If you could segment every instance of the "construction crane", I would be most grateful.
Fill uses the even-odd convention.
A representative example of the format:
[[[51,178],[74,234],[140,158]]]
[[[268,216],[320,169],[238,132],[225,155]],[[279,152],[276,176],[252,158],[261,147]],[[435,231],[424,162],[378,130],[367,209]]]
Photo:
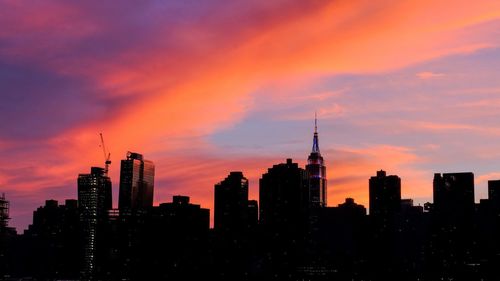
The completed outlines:
[[[106,149],[104,141],[103,135],[104,134],[100,133],[101,144],[103,151],[104,158],[105,160],[105,172],[104,170],[106,177],[108,174],[109,166],[111,163],[110,157],[111,155]]]

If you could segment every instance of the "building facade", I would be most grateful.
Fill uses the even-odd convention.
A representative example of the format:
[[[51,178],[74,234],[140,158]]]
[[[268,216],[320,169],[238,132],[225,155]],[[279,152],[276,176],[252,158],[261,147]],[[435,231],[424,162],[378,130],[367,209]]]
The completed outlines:
[[[81,269],[81,280],[93,280],[95,275],[96,265],[97,245],[98,229],[100,224],[106,222],[107,213],[112,207],[108,204],[112,201],[106,197],[111,194],[111,180],[105,173],[105,169],[97,167],[91,167],[91,174],[80,174],[78,177],[78,206],[80,217],[80,227],[82,235],[82,239],[83,259]]]
[[[125,160],[121,160],[119,197],[119,205],[120,213],[126,213],[140,209],[146,209],[152,207],[153,203],[155,166],[152,161],[145,160],[141,154],[132,152],[128,152]]]

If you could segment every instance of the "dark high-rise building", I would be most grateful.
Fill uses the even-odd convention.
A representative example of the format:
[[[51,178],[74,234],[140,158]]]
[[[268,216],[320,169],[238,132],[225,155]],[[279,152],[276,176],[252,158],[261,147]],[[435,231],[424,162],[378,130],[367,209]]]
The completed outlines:
[[[9,201],[6,199],[4,194],[1,194],[0,197],[0,279],[4,278],[6,273],[10,271],[15,262],[11,258],[11,254],[10,256],[12,242],[16,235],[16,231],[14,228],[8,227],[9,215]]]
[[[97,217],[101,220],[105,218],[109,210],[112,210],[112,185],[111,180],[105,173],[104,168],[98,167],[91,167],[91,170],[90,174],[80,174],[78,178],[78,199],[79,207],[82,212],[87,213]]]
[[[492,180],[488,181],[488,199],[495,208],[500,208],[500,180]]]
[[[104,221],[108,212],[111,208],[110,204],[111,200],[105,197],[110,194],[111,182],[110,178],[106,175],[104,168],[92,167],[90,174],[80,174],[78,178],[78,197],[80,217],[80,222],[82,234],[83,256],[81,275],[81,280],[92,280],[95,272],[96,242],[97,231],[99,223]]]
[[[144,160],[143,155],[136,153],[128,152],[125,160],[121,160],[119,200],[119,208],[121,213],[128,212],[139,209],[144,209],[152,207],[153,203],[154,183],[155,166],[152,161]]]
[[[78,254],[80,250],[79,215],[77,200],[66,200],[65,205],[61,205],[55,200],[46,200],[45,205],[38,208],[33,213],[33,222],[24,233],[23,240],[22,262],[24,267],[37,279],[46,280],[74,280],[78,278],[79,274],[81,258]]]
[[[313,207],[325,207],[327,204],[327,189],[326,168],[324,164],[324,160],[320,153],[319,144],[318,134],[317,129],[317,119],[315,119],[315,128],[314,133],[312,150],[308,158],[308,164],[306,165],[306,169],[309,174],[309,195],[310,205]]]
[[[242,172],[232,172],[222,181],[215,185],[214,208],[214,229],[218,231],[227,232],[241,231],[248,227],[248,180],[244,177]]]
[[[208,239],[210,223],[210,209],[201,208],[199,204],[191,204],[189,196],[173,196],[173,202],[161,204],[153,207],[142,215],[143,219],[135,224],[133,233],[139,238],[131,241],[131,256],[126,258],[129,265],[121,268],[124,274],[115,280],[201,280],[209,275],[208,261],[206,255],[208,251]]]
[[[259,192],[260,204],[260,222],[265,225],[274,226],[283,226],[298,223],[304,216],[309,204],[309,176],[306,170],[299,168],[298,164],[292,162],[292,159],[287,159],[286,163],[275,165],[264,174],[260,180]]]
[[[464,173],[447,173],[441,174],[437,172],[434,176],[433,185],[434,209],[438,214],[447,216],[460,217],[464,215],[471,216],[475,210],[474,195],[474,175],[470,172],[466,172]]]
[[[401,207],[401,179],[395,175],[391,175],[387,176],[385,171],[381,170],[377,171],[377,175],[370,178],[369,183],[369,201],[370,215],[377,216],[383,216],[392,215],[398,212]]]
[[[474,200],[474,175],[470,172],[464,173],[446,173],[442,174],[438,173],[434,174],[433,187],[433,194],[434,200],[432,212],[432,221],[431,230],[433,233],[432,242],[432,250],[433,254],[431,260],[436,259],[445,271],[453,271],[456,264],[465,264],[477,247],[476,243],[483,239],[493,241],[482,235],[480,239],[474,238],[476,230],[474,220],[476,208]],[[481,212],[484,206],[484,204],[478,208]]]
[[[3,229],[7,228],[8,222],[10,218],[9,215],[9,200],[8,202],[5,198],[5,194],[2,194],[0,197],[0,228]]]

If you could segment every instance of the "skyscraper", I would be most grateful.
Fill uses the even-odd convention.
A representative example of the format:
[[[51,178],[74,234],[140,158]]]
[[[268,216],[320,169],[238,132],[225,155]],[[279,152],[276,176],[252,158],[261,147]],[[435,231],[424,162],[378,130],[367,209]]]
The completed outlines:
[[[297,224],[304,216],[309,204],[309,176],[306,170],[299,168],[298,164],[292,162],[292,159],[287,159],[286,163],[275,165],[264,174],[260,180],[259,192],[260,210],[260,220],[262,224],[275,227]]]
[[[80,174],[78,178],[78,197],[80,218],[80,222],[82,234],[83,260],[82,264],[81,275],[81,280],[93,280],[95,272],[96,245],[98,228],[99,223],[105,220],[107,213],[111,208],[108,204],[112,201],[106,196],[112,193],[108,191],[111,189],[111,180],[105,173],[105,169],[97,167],[91,167],[91,174]]]
[[[8,236],[15,236],[17,233],[15,228],[7,226],[10,219],[9,212],[10,206],[10,202],[5,198],[5,194],[2,193],[0,196],[0,239],[5,237]]]
[[[8,202],[5,198],[5,194],[2,194],[0,197],[0,229],[3,229],[7,227],[8,226],[8,222],[10,218],[9,215],[9,200]]]
[[[225,233],[239,231],[244,231],[248,224],[249,213],[248,194],[248,180],[244,177],[242,172],[230,172],[230,174],[221,182],[215,185],[214,208],[214,229]]]
[[[401,207],[401,180],[398,176],[394,175],[387,176],[385,171],[381,170],[377,171],[377,175],[370,178],[369,181],[369,201],[370,215],[375,216],[383,216],[392,215],[399,211]]]
[[[9,207],[10,209],[9,201],[5,199],[5,194],[2,193],[0,196],[0,279],[4,279],[5,275],[11,268],[14,264],[9,254],[11,249],[12,241],[16,236],[16,231],[13,227],[8,227],[9,215]]]
[[[132,152],[128,152],[125,160],[121,160],[119,200],[119,205],[120,213],[127,213],[134,210],[150,208],[153,204],[154,182],[155,167],[152,161],[144,160],[141,154]]]
[[[309,174],[309,195],[310,205],[313,207],[325,207],[327,204],[327,189],[326,168],[324,165],[324,160],[320,153],[319,144],[318,134],[317,129],[317,120],[315,117],[315,126],[314,133],[312,150],[308,158],[308,164],[306,165],[306,169]]]
[[[475,210],[474,195],[474,174],[470,172],[463,173],[446,173],[442,174],[438,173],[434,174],[433,187],[434,209],[438,214],[446,216],[459,218],[465,216],[471,216]]]

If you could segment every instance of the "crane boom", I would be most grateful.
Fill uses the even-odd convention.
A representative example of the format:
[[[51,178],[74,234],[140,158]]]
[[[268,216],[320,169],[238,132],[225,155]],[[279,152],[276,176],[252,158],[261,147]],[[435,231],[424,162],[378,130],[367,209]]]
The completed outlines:
[[[111,164],[111,160],[110,159],[111,155],[106,149],[104,141],[103,135],[104,134],[100,133],[101,144],[103,151],[104,158],[105,160],[105,173],[106,177],[108,175],[109,165]]]

